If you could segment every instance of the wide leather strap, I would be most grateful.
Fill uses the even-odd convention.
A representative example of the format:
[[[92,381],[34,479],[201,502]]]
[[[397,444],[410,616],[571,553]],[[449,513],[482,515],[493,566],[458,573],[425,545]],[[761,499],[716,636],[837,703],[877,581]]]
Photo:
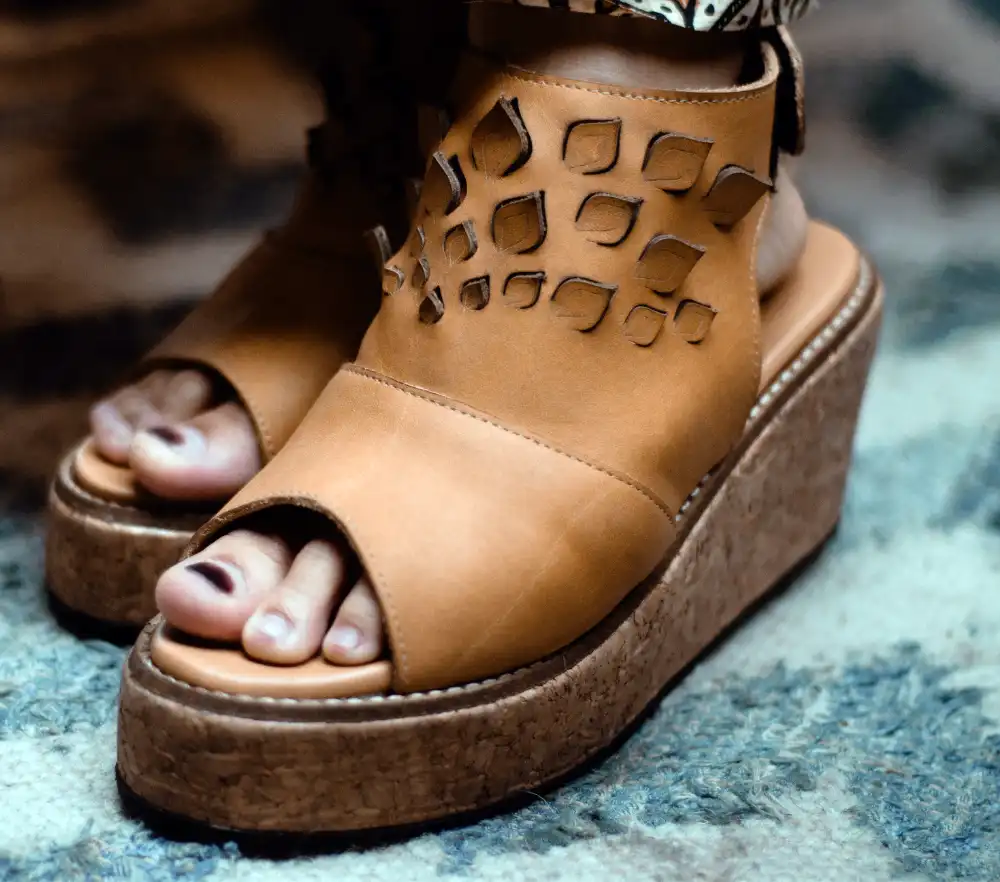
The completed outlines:
[[[483,417],[360,372],[344,370],[331,383],[281,454],[195,540],[194,549],[227,525],[261,507],[289,504],[314,508],[338,524],[358,552],[385,612],[397,691],[416,691],[478,679],[527,664],[566,644],[596,625],[654,566],[673,535],[673,519],[658,500],[626,478],[512,432]]]
[[[407,246],[386,264],[385,303],[361,347],[357,364],[463,402],[510,425],[634,477],[677,508],[709,468],[721,459],[740,434],[757,392],[760,374],[759,301],[754,272],[755,241],[768,192],[778,66],[775,53],[765,46],[766,73],[753,85],[722,91],[637,91],[542,77],[509,68],[468,71],[462,80],[470,97],[430,162],[418,220]]]
[[[313,178],[303,187],[294,213],[284,228],[271,233],[240,263],[214,293],[145,358],[140,368],[145,372],[161,366],[202,365],[217,373],[231,386],[253,419],[265,460],[278,452],[336,370],[354,357],[364,333],[378,307],[378,281],[370,258],[365,251],[360,226],[346,221],[343,189],[334,196],[325,192],[323,181]]]
[[[674,538],[674,516],[692,490],[739,440],[758,391],[761,371],[759,299],[754,276],[754,248],[767,200],[778,64],[768,47],[761,81],[732,90],[681,92],[625,90],[476,64],[464,74],[456,121],[430,159],[411,240],[385,266],[383,307],[363,343],[357,365],[338,373],[280,455],[194,539],[192,552],[250,512],[284,503],[317,509],[340,527],[362,560],[384,610],[399,692],[437,688],[503,673],[554,652],[599,623],[662,559]]]

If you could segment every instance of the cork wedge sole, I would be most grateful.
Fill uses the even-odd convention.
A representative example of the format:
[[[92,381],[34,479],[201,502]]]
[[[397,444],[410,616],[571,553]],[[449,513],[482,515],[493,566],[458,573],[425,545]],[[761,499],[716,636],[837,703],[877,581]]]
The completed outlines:
[[[51,595],[63,606],[75,613],[108,625],[139,629],[156,614],[154,591],[159,574],[176,562],[193,533],[212,515],[213,510],[186,511],[165,507],[147,509],[120,504],[99,498],[82,487],[74,476],[73,465],[76,454],[74,449],[62,460],[50,488],[48,506],[48,529],[46,543],[46,582]]]
[[[228,830],[310,833],[357,831],[422,823],[486,808],[561,779],[607,747],[658,698],[664,688],[734,622],[825,542],[839,519],[857,419],[881,319],[882,295],[873,269],[865,263],[856,288],[839,312],[761,396],[740,445],[696,490],[678,517],[679,536],[660,567],[601,625],[556,655],[498,679],[424,694],[331,700],[289,700],[240,697],[193,687],[164,674],[150,660],[151,624],[140,638],[126,665],[119,716],[118,771],[122,784],[142,805]]]

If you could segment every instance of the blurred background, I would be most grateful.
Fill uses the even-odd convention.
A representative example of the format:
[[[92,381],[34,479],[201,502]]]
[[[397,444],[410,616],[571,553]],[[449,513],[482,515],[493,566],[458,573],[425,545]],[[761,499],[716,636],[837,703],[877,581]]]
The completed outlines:
[[[0,505],[23,510],[38,505],[55,455],[82,432],[87,402],[104,389],[234,263],[261,230],[284,214],[301,168],[304,129],[321,119],[321,105],[308,72],[336,32],[324,21],[332,4],[291,0],[0,0]],[[1000,318],[1000,0],[829,0],[797,29],[808,63],[810,147],[798,171],[813,212],[841,224],[875,253],[889,280],[893,301],[887,334],[899,346],[922,346]]]

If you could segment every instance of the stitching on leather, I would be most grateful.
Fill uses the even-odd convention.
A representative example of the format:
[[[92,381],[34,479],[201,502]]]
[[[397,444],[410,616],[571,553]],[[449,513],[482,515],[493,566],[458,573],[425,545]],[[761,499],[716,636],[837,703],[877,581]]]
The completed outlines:
[[[437,400],[421,390],[406,385],[387,377],[375,374],[367,369],[357,365],[348,365],[344,370],[379,384],[385,385],[392,389],[489,425],[574,461],[615,480],[641,494],[672,520],[674,516],[670,508],[651,491],[632,479],[547,443],[542,440],[510,428],[496,421],[466,410],[455,404]]]
[[[273,435],[266,419],[261,415],[255,402],[234,383],[230,381],[237,396],[241,400],[254,423],[260,436],[262,452],[266,460],[273,459]]]
[[[761,300],[761,293],[758,288],[757,279],[757,268],[760,251],[759,246],[764,234],[768,213],[773,207],[773,196],[768,192],[764,208],[760,213],[751,248],[753,257],[749,263],[748,274],[749,291],[754,292],[750,295],[755,299],[754,306],[756,321],[754,335],[754,348],[752,364],[759,366],[756,382],[760,382],[763,365],[762,352],[762,338],[763,334]]]
[[[507,70],[504,76],[530,85],[549,86],[585,92],[610,97],[673,105],[716,105],[740,103],[762,99],[769,94],[769,86],[762,91],[734,97],[694,99],[684,98],[668,98],[623,91],[610,91],[593,88],[571,83],[564,83],[541,77],[534,77]]]
[[[276,706],[299,706],[322,707],[372,703],[399,702],[443,695],[453,695],[497,685],[523,673],[541,662],[536,662],[491,678],[444,688],[411,693],[328,699],[304,699],[249,696],[209,689],[179,680],[158,668],[149,657],[140,658],[140,663],[154,675],[186,690],[243,704],[265,703]],[[751,428],[757,423],[775,397],[813,361],[816,354],[834,340],[839,330],[866,300],[873,280],[873,266],[863,258],[857,282],[851,295],[843,307],[814,337],[790,365],[784,369],[759,397],[747,420],[746,427]],[[716,475],[716,468],[704,476],[681,507],[674,520],[680,522],[695,500]],[[351,364],[345,370],[357,367]]]

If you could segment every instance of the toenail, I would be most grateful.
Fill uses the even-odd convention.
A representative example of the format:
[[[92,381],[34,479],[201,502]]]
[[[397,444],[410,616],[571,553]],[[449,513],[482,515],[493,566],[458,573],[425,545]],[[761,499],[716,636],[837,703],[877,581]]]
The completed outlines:
[[[235,590],[235,585],[231,575],[224,567],[210,561],[201,561],[188,565],[187,569],[197,574],[203,578],[219,591],[225,594],[233,594]]]
[[[277,644],[284,642],[291,634],[293,630],[292,622],[285,616],[276,612],[268,612],[259,618],[254,624],[253,629],[257,634],[266,638]]]
[[[168,426],[159,426],[146,429],[148,433],[170,445],[174,446],[178,446],[184,443],[185,438],[179,431]]]
[[[337,626],[332,628],[329,634],[329,641],[338,647],[347,650],[355,650],[360,646],[363,640],[363,636],[360,630],[353,626]]]

